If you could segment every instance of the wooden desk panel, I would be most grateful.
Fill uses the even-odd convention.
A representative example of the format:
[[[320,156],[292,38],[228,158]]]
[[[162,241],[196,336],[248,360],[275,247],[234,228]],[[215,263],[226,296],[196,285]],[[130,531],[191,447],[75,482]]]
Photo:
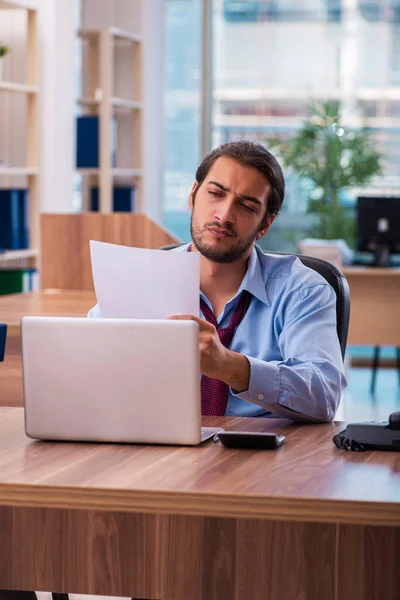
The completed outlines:
[[[354,267],[343,270],[349,284],[351,296],[351,311],[348,344],[361,345],[379,345],[400,346],[400,269],[388,269]]]
[[[383,452],[349,453],[337,450],[331,440],[332,434],[343,427],[342,423],[307,426],[293,425],[282,419],[205,418],[205,423],[234,429],[273,430],[287,434],[287,443],[277,451],[231,451],[211,441],[197,448],[118,445],[47,443],[30,441],[23,434],[23,410],[2,408],[0,412],[0,531],[0,588],[117,595],[168,600],[271,600],[291,599],[324,600],[398,600],[399,573],[397,556],[400,550],[400,454]]]

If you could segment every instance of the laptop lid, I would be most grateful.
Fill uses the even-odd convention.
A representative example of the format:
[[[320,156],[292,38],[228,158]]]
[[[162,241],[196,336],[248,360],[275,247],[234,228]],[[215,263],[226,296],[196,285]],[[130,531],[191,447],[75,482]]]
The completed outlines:
[[[199,349],[199,331],[197,323],[190,321],[67,318],[51,317],[24,317],[21,322],[24,396],[25,406],[25,426],[27,435],[34,438],[58,440],[180,444],[194,445],[201,442],[201,427]]]

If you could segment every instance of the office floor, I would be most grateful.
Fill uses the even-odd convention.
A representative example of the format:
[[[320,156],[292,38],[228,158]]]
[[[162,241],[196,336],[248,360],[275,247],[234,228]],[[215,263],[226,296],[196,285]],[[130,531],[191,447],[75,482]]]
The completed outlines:
[[[387,420],[390,412],[400,411],[400,392],[399,377],[396,369],[383,368],[378,370],[376,382],[375,394],[371,395],[369,390],[371,379],[371,370],[366,368],[350,368],[348,371],[348,386],[345,392],[335,420],[350,421],[373,420]]]

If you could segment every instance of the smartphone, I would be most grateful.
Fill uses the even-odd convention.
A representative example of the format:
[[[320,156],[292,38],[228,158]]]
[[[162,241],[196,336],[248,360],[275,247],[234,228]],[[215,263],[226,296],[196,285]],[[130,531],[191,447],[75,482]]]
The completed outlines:
[[[274,433],[266,432],[255,432],[233,431],[222,431],[217,434],[218,438],[225,447],[232,448],[261,449],[275,449],[281,446],[285,440],[285,436]]]

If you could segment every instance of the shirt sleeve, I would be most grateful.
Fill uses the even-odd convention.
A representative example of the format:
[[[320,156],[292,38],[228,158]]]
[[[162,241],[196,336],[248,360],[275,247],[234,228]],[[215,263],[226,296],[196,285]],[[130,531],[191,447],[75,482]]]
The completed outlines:
[[[328,284],[316,284],[303,292],[296,300],[291,303],[286,311],[279,341],[282,361],[268,361],[246,356],[250,364],[250,378],[248,390],[240,393],[231,390],[232,394],[243,400],[257,404],[277,415],[297,421],[310,422],[327,422],[333,420],[339,404],[341,395],[347,384],[336,326],[336,294]]]
[[[90,318],[101,318],[101,313],[98,304],[97,304],[88,312],[87,317]]]

